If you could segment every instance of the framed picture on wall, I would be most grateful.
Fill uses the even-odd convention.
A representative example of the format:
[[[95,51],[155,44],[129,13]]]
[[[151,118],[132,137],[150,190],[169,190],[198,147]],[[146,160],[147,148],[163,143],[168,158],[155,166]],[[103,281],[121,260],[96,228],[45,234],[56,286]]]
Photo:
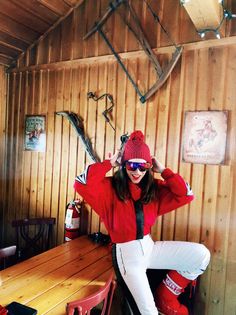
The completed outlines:
[[[225,160],[226,147],[227,131],[228,111],[187,111],[185,114],[184,130],[183,135],[182,158],[184,162],[194,163],[209,164],[223,164]]]
[[[44,152],[45,152],[46,148],[46,128],[45,130],[46,122],[46,117],[43,115],[27,115],[25,119],[24,140],[24,149],[29,151]]]

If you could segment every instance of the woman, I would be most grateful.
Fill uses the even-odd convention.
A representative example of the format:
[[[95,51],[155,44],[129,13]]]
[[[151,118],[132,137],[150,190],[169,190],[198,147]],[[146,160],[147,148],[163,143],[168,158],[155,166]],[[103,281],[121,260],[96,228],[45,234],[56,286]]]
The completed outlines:
[[[113,177],[105,177],[106,173],[118,165],[119,151],[103,162],[90,165],[81,175],[77,177],[74,186],[76,190],[91,206],[100,216],[106,227],[114,244],[112,250],[114,268],[118,279],[124,290],[133,314],[152,315],[158,315],[158,309],[166,315],[187,315],[188,311],[186,307],[178,302],[178,296],[191,281],[204,272],[209,262],[210,256],[209,252],[203,245],[194,243],[174,241],[154,242],[149,234],[157,217],[186,204],[193,200],[193,195],[190,188],[178,174],[174,174],[169,168],[165,168],[155,157],[151,157],[149,148],[144,141],[144,136],[141,131],[134,131],[125,145],[121,158],[121,165]],[[166,269],[171,270],[157,289],[154,300],[146,274],[147,268],[156,269]],[[153,172],[160,173],[164,180],[154,179]]]

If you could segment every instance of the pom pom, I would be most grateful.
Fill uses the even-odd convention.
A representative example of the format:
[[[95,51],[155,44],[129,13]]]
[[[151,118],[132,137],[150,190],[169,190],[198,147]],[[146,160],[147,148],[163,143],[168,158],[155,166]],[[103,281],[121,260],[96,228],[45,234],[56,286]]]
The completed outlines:
[[[130,140],[136,145],[141,145],[142,143],[143,141],[144,143],[144,137],[143,133],[139,130],[135,131],[130,135]]]

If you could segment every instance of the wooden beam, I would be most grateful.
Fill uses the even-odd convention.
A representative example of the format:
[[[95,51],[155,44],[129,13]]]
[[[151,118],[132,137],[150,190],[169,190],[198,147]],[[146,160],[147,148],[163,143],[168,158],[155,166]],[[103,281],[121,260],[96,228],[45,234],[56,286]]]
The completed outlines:
[[[197,30],[208,29],[216,29],[220,24],[223,17],[223,10],[222,6],[219,2],[218,0],[191,0],[187,2],[183,4],[183,5],[190,17]]]
[[[67,13],[70,6],[65,2],[60,0],[59,1],[57,0],[56,1],[54,0],[49,1],[41,0],[37,0],[40,4],[46,7],[57,14],[57,15],[62,16],[63,16]]]
[[[5,55],[10,57],[17,58],[17,57],[19,53],[19,51],[6,45],[1,45],[1,42],[0,44],[0,53],[5,54]]]
[[[11,1],[4,1],[1,6],[1,13],[10,18],[12,17],[14,11],[14,21],[17,21],[17,23],[21,24],[28,27],[34,31],[38,33],[43,34],[45,31],[49,26],[48,22],[44,21],[37,16],[33,14],[29,14],[29,11],[27,11],[26,3],[23,7]]]
[[[22,24],[19,23],[15,21],[9,17],[5,15],[0,12],[0,30],[5,32],[11,35],[11,36],[23,41],[29,43],[36,39],[40,34],[41,33],[36,32],[31,29],[28,28]]]
[[[16,0],[11,0],[12,4],[13,3],[20,8],[22,8],[33,16],[35,16],[39,19],[46,23],[47,23],[48,27],[54,23],[55,23],[58,18],[58,15],[54,12],[50,10],[46,7],[42,5],[39,4],[38,5],[36,0],[32,1],[33,0],[26,0],[22,1]]]
[[[0,48],[2,46],[3,47],[7,47],[9,49],[17,51],[21,53],[23,50],[17,47],[11,45],[7,43],[0,40]]]
[[[12,62],[13,59],[9,57],[2,54],[0,54],[0,65],[4,65],[6,68],[6,70],[9,65],[9,62]]]
[[[114,55],[110,54],[108,55],[98,56],[94,57],[82,58],[71,60],[52,63],[46,64],[34,65],[26,67],[16,68],[12,69],[8,69],[8,72],[19,72],[39,70],[50,70],[74,67],[81,64],[92,64],[100,62],[116,61]],[[202,49],[206,48],[215,47],[227,46],[236,45],[236,36],[229,37],[220,39],[206,40],[198,42],[188,43],[182,45],[183,49],[183,53],[187,51]],[[120,53],[119,55],[121,59],[129,59],[142,57],[146,57],[145,51],[141,50],[129,52],[124,53]],[[176,48],[174,45],[158,48],[153,49],[154,54],[169,54],[174,52]]]
[[[76,5],[69,10],[66,15],[58,19],[47,31],[43,34],[34,42],[27,48],[27,50],[20,55],[17,60],[17,62],[18,64],[20,59],[21,60],[27,52],[29,52],[32,48],[40,43],[44,38],[64,20],[71,14],[73,10],[74,10],[82,4],[85,0],[78,0]]]
[[[5,43],[3,44],[5,45],[14,48],[18,50],[24,51],[28,47],[27,43],[26,43],[21,40],[16,39],[18,38],[13,37],[8,34],[4,32],[0,31],[1,44]]]
[[[81,5],[83,1],[84,2],[86,0],[64,0],[64,2],[65,2],[69,5],[75,7],[73,6]]]

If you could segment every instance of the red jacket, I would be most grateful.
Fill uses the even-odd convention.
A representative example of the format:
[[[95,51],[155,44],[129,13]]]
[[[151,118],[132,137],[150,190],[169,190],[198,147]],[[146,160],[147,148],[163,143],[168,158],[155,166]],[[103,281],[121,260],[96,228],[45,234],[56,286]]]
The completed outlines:
[[[111,164],[109,160],[103,161],[105,162],[92,164],[80,175],[76,177],[74,187],[77,192],[85,199],[101,218],[105,225],[109,233],[113,243],[121,243],[137,239],[136,238],[136,220],[133,200],[138,200],[141,195],[141,190],[138,185],[134,185],[131,181],[129,186],[132,198],[124,202],[119,200],[112,186],[111,177],[105,177],[106,173],[112,168]],[[158,185],[159,196],[158,200],[143,205],[144,222],[143,235],[149,234],[154,223],[157,217],[186,204],[193,200],[193,195],[189,185],[185,183],[185,182],[181,176],[173,173],[170,169],[166,168],[161,174],[164,180],[155,179],[156,185]]]

